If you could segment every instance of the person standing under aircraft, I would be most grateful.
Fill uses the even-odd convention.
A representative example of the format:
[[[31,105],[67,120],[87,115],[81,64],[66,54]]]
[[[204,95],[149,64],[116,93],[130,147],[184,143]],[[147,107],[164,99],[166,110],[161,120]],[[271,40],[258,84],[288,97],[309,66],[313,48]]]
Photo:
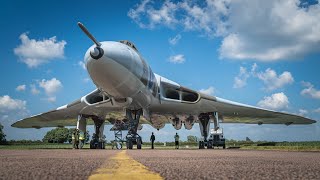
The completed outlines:
[[[72,133],[72,148],[75,149],[75,130],[73,130]]]
[[[74,129],[72,135],[72,143],[73,149],[78,149],[79,140],[79,136],[78,131],[77,129]]]
[[[177,132],[175,136],[174,135],[175,143],[175,148],[178,149],[179,149],[179,136]]]
[[[152,134],[150,138],[151,144],[152,145],[151,149],[154,149],[154,145],[155,137],[153,131]]]

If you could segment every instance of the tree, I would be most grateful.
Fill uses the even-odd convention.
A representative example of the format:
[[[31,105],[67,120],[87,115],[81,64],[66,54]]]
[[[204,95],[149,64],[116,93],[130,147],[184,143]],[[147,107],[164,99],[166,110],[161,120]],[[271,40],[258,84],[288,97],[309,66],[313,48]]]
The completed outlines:
[[[250,143],[251,139],[248,137],[246,137],[246,141],[248,142],[249,141]]]
[[[196,136],[189,135],[188,137],[187,135],[187,141],[190,142],[197,142],[198,141]]]
[[[68,139],[69,130],[66,128],[56,128],[54,129],[53,129],[47,132],[43,139],[44,142],[53,143],[63,143],[67,141]]]
[[[5,138],[6,136],[3,131],[3,127],[0,122],[0,144],[2,144],[6,143],[6,139]]]

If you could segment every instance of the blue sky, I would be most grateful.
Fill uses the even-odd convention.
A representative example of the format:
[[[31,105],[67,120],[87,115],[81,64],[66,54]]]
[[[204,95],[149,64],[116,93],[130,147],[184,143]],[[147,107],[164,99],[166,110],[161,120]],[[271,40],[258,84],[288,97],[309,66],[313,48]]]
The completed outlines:
[[[262,1],[250,2],[246,0],[228,2],[228,0],[195,2],[191,1],[102,1],[73,1],[24,1],[0,1],[0,14],[1,39],[0,48],[1,77],[0,100],[0,120],[8,139],[41,139],[48,129],[21,129],[11,128],[10,124],[23,117],[48,111],[77,99],[96,88],[81,65],[85,51],[92,43],[77,26],[78,21],[83,22],[99,41],[111,40],[116,41],[125,39],[134,42],[142,55],[148,62],[154,72],[195,90],[199,90],[223,98],[256,106],[299,114],[318,120],[320,119],[320,84],[319,80],[320,28],[320,6],[317,1]],[[320,125],[317,123],[306,126],[223,124],[225,135],[228,139],[243,139],[247,136],[255,140],[293,141],[298,140],[320,140]],[[160,141],[171,141],[176,131],[170,124],[158,132],[146,124],[140,134],[147,140],[153,130]],[[188,134],[201,136],[197,125],[190,131],[182,129],[178,131],[184,140]],[[107,131],[111,127],[106,127],[107,140],[113,139],[112,132]]]

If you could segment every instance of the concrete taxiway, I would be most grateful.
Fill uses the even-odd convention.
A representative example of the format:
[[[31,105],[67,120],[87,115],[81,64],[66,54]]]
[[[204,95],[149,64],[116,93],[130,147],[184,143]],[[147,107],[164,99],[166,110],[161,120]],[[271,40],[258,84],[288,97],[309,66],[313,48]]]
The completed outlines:
[[[272,151],[236,150],[133,150],[63,150],[57,149],[55,150],[0,150],[0,179],[106,179],[134,179],[235,179],[320,179],[320,153],[316,152],[294,152]]]

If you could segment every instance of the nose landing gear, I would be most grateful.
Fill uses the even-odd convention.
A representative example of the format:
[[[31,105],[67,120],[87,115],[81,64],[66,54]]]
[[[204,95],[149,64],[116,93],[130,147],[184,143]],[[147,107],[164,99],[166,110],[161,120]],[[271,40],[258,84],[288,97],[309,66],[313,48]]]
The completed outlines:
[[[141,136],[138,135],[137,132],[138,127],[141,114],[142,114],[142,109],[136,110],[131,110],[127,109],[126,112],[126,116],[129,121],[128,132],[127,136],[126,137],[126,145],[127,149],[133,149],[133,145],[137,145],[137,149],[141,149],[142,147],[142,140]]]

